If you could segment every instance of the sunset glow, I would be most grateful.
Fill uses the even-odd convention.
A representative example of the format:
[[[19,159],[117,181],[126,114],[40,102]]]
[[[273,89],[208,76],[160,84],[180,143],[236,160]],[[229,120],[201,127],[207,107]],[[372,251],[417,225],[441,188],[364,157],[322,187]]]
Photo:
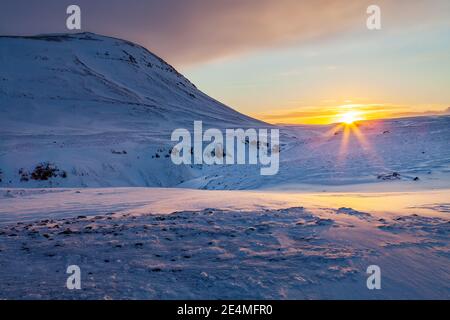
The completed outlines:
[[[344,103],[339,105],[326,105],[302,107],[291,109],[284,109],[275,111],[271,111],[263,113],[253,113],[250,115],[267,122],[277,124],[297,124],[320,125],[326,125],[336,123],[351,123],[356,121],[392,118],[398,118],[410,116],[415,116],[435,114],[449,114],[450,108],[444,108],[440,106],[431,105],[423,106],[416,106],[429,111],[412,113],[407,105],[393,105],[385,103],[358,103],[346,104]]]
[[[356,112],[352,111],[350,111],[341,115],[339,123],[340,122],[347,124],[351,124],[355,122],[355,121],[362,120],[361,116]]]

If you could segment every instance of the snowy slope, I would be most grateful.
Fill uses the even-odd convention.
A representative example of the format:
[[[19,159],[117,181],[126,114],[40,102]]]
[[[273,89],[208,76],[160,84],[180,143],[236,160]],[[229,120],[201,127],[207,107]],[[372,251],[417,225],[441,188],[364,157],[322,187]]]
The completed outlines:
[[[407,186],[419,186],[429,188],[435,186],[450,187],[450,116],[430,116],[409,118],[362,121],[347,129],[341,125],[313,126],[298,126],[281,128],[281,137],[280,170],[276,176],[260,176],[257,171],[243,171],[239,177],[231,175],[234,169],[230,167],[221,172],[219,177],[205,184],[206,189],[226,189],[232,186],[237,189],[278,188],[298,189],[302,184],[314,185],[338,185],[379,183],[387,186],[403,181],[403,189]]]
[[[170,133],[176,128],[191,128],[194,120],[202,120],[205,127],[251,127],[267,125],[237,112],[201,92],[171,66],[144,48],[126,41],[87,33],[70,35],[56,35],[29,37],[0,37],[0,155],[1,185],[46,186],[62,185],[69,186],[132,186],[141,185],[172,186],[190,175],[185,168],[172,166],[170,159],[165,158],[169,148]],[[50,162],[67,173],[67,179],[54,178],[40,183],[32,181],[21,181],[20,170],[30,172],[41,162]]]
[[[110,130],[144,129],[158,132],[170,125],[185,126],[194,119],[201,119],[207,124],[219,125],[244,124],[253,125],[262,123],[237,112],[202,93],[171,66],[142,47],[126,41],[87,33],[70,35],[58,35],[27,37],[0,37],[0,51],[2,111],[8,114],[2,115],[4,128],[14,131],[20,128],[22,132],[54,132],[70,129],[96,132]]]
[[[170,133],[176,128],[192,129],[194,120],[202,120],[205,127],[226,128],[269,127],[269,125],[241,114],[204,94],[172,67],[144,48],[126,41],[88,33],[27,37],[0,37],[0,187],[121,187],[136,186],[179,187],[210,189],[252,189],[297,186],[303,184],[336,185],[362,183],[393,183],[387,178],[396,172],[395,179],[414,184],[443,182],[449,185],[450,159],[450,116],[370,121],[362,122],[357,126],[359,135],[350,132],[346,149],[344,129],[336,126],[312,126],[280,127],[280,170],[276,176],[261,176],[259,166],[206,166],[176,166],[170,161],[169,152],[174,143],[170,141]],[[44,169],[48,162],[55,171],[54,176],[44,180],[33,179],[33,172],[41,165]]]

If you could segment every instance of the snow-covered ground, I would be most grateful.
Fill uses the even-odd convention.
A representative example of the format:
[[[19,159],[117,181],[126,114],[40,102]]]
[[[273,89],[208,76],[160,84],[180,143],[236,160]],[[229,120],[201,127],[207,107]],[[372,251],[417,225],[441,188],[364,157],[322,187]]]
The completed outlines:
[[[439,189],[431,191],[348,193],[318,193],[250,191],[216,191],[152,188],[82,189],[2,189],[0,195],[0,269],[0,298],[33,298],[102,299],[106,298],[176,299],[192,298],[203,299],[247,298],[282,299],[373,299],[388,298],[411,299],[450,299],[449,244],[450,217],[450,189]],[[80,266],[82,273],[82,289],[76,292],[66,289],[66,267],[73,264]],[[366,286],[368,265],[379,265],[382,278],[382,290],[369,290]]]
[[[450,116],[424,117],[359,122],[349,133],[341,126],[280,126],[280,172],[274,176],[261,176],[258,166],[174,165],[170,159],[170,134],[174,128],[192,128],[193,120],[202,120],[207,128],[251,128],[274,127],[243,115],[205,95],[172,67],[143,48],[122,40],[83,33],[79,34],[32,37],[0,37],[0,298],[66,298],[70,299],[137,298],[167,299],[178,298],[265,298],[288,299],[341,298],[367,299],[390,298],[450,299],[449,244],[450,218]],[[80,265],[82,273],[82,291],[71,291],[66,288],[66,267],[73,264]],[[381,266],[382,290],[367,290],[368,265]]]

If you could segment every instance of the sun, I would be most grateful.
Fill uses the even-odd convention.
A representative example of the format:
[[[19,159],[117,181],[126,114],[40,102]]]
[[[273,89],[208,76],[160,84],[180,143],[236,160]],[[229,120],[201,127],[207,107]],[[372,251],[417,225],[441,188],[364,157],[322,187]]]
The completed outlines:
[[[348,111],[340,115],[339,122],[344,123],[349,125],[354,123],[356,121],[361,120],[361,118],[357,112],[352,111]]]

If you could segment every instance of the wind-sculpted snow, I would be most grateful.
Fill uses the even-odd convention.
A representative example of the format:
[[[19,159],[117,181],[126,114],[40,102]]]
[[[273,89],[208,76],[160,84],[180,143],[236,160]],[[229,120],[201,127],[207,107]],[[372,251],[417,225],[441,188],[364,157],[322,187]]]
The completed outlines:
[[[359,236],[352,223],[324,217],[300,207],[254,212],[226,211],[214,209],[175,212],[168,215],[136,215],[111,213],[95,216],[80,216],[73,218],[48,219],[4,225],[0,229],[0,264],[2,271],[0,278],[0,298],[63,299],[79,298],[96,299],[140,298],[149,299],[228,299],[245,298],[260,299],[337,298],[380,298],[430,297],[448,298],[449,271],[437,272],[427,266],[420,255],[436,259],[430,266],[449,262],[448,237],[441,233],[448,227],[449,220],[416,216],[396,218],[385,222],[380,228],[389,227],[385,234],[376,235],[376,225],[365,226],[366,242],[350,242],[339,238],[344,234],[353,234],[353,239]],[[408,245],[414,244],[413,250],[399,256],[394,274],[384,263],[384,289],[376,293],[365,289],[365,268],[373,262],[379,263],[390,258],[386,251],[405,247],[406,239],[397,240],[388,236],[395,228],[397,236],[402,233],[413,236]],[[75,292],[65,289],[66,267],[72,264],[80,266],[82,273],[82,290]],[[398,272],[406,262],[401,260],[407,257],[414,261],[414,268],[423,268],[430,273],[409,283]],[[384,243],[374,245],[370,239],[374,236],[385,239]],[[416,236],[412,235],[414,227],[426,233]],[[415,286],[425,280],[425,287]],[[398,287],[389,285],[391,278]]]
[[[446,241],[450,235],[450,220],[442,218],[436,217],[425,217],[415,214],[407,216],[401,216],[394,218],[390,224],[383,220],[383,224],[379,226],[379,228],[393,232],[405,232],[420,236],[425,236],[442,237]]]
[[[113,214],[93,217],[80,216],[76,218],[54,220],[47,219],[31,223],[3,227],[0,232],[3,258],[0,262],[3,270],[1,297],[46,298],[70,298],[72,294],[59,285],[64,277],[64,268],[67,263],[80,265],[86,275],[83,284],[85,291],[79,297],[99,299],[108,296],[112,298],[237,298],[287,297],[294,294],[300,295],[303,287],[308,288],[324,277],[334,281],[353,276],[356,271],[348,264],[363,254],[362,250],[354,250],[344,246],[332,245],[321,237],[322,232],[334,225],[333,221],[319,218],[306,212],[301,207],[289,209],[254,213],[228,212],[212,209],[190,212],[178,212],[168,215],[148,215],[137,217]],[[286,288],[277,287],[274,277],[285,282]],[[25,270],[30,265],[27,261],[33,261],[32,272]],[[28,293],[21,292],[28,285]],[[282,291],[292,288],[292,293]],[[315,270],[319,264],[323,270]],[[325,273],[328,269],[334,272]]]
[[[407,248],[411,250],[417,250],[417,248],[424,247],[435,252],[436,254],[444,257],[450,260],[450,249],[449,245],[450,233],[450,220],[437,217],[425,217],[414,214],[409,216],[402,216],[394,218],[392,222],[383,221],[379,228],[397,234],[406,234],[410,237],[405,237],[401,240],[395,241],[388,241],[383,245],[387,248]],[[450,273],[447,265],[446,269],[450,279]],[[448,288],[450,291],[450,286]]]
[[[433,210],[438,212],[449,213],[450,213],[450,203],[440,203],[436,204],[428,204],[416,207],[417,208],[421,208]]]
[[[368,220],[369,221],[373,219],[371,215],[369,213],[357,211],[352,209],[353,208],[347,208],[343,207],[336,210],[336,214],[341,214],[353,216],[357,217],[364,220]]]

